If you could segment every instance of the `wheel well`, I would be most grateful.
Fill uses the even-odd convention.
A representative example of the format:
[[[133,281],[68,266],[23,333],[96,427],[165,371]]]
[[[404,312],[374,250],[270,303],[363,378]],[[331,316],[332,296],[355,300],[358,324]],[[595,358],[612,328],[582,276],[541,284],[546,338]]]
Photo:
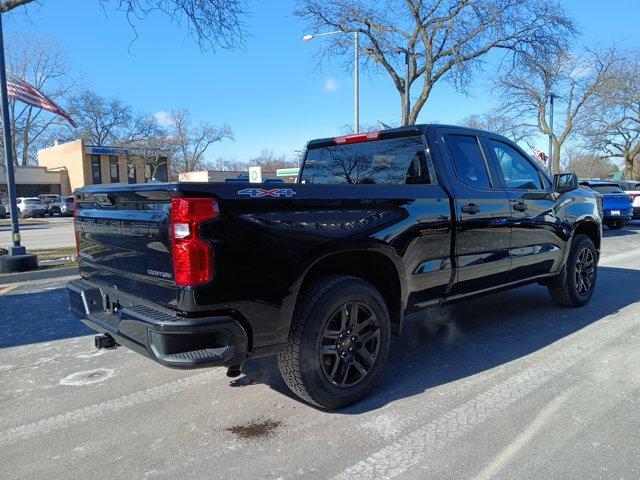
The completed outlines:
[[[574,231],[574,235],[581,234],[587,235],[591,239],[595,246],[598,251],[600,250],[600,245],[601,241],[600,234],[600,230],[595,222],[587,221],[579,224]]]
[[[350,251],[333,254],[322,259],[312,266],[305,276],[301,289],[319,277],[338,274],[354,276],[362,279],[372,284],[381,294],[386,304],[390,316],[392,333],[400,334],[402,319],[402,312],[401,287],[398,272],[392,261],[385,255],[381,253],[365,251]]]

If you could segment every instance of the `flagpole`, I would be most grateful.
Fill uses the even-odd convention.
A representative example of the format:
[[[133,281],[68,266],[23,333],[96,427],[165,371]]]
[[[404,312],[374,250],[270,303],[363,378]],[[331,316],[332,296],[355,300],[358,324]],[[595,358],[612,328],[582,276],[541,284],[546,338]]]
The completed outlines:
[[[6,69],[4,50],[4,38],[2,26],[2,14],[0,11],[0,104],[2,116],[2,122],[4,142],[4,154],[5,166],[7,177],[7,190],[9,201],[12,232],[12,245],[9,256],[0,256],[0,273],[10,273],[10,272],[31,270],[37,268],[37,259],[36,255],[27,255],[25,247],[21,246],[21,242],[18,219],[18,211],[16,203],[16,194],[14,168],[12,150],[7,88]]]

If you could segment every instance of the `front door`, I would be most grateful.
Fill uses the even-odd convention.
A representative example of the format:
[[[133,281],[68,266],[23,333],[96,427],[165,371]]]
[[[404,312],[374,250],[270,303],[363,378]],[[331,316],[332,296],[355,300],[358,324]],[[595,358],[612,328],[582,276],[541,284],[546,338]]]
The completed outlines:
[[[510,200],[513,213],[513,224],[509,254],[513,262],[508,277],[508,282],[518,281],[545,274],[556,270],[561,260],[561,249],[562,241],[558,235],[559,224],[554,212],[554,203],[551,183],[539,167],[514,144],[507,143],[502,138],[489,136],[486,140],[486,144],[498,171],[502,183]]]
[[[500,184],[497,173],[482,145],[481,139],[472,132],[460,129],[441,129],[437,133],[438,142],[442,144],[441,153],[449,157],[451,166],[448,173],[453,192],[456,215],[455,226],[456,241],[455,250],[455,259],[457,271],[456,279],[449,294],[460,295],[484,290],[505,284],[511,265],[509,254],[512,218],[509,198]]]

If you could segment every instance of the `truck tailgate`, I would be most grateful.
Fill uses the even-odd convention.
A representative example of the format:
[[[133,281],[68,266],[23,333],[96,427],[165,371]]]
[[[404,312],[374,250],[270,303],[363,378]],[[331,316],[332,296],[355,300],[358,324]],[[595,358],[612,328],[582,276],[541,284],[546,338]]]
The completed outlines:
[[[175,301],[175,287],[169,226],[170,204],[171,199],[165,185],[158,185],[156,189],[144,188],[138,191],[124,186],[122,190],[112,188],[105,192],[94,189],[82,191],[76,204],[75,226],[78,248],[80,272],[82,276],[117,290],[137,295],[146,299],[169,305]],[[153,284],[154,288],[150,289],[148,284]]]

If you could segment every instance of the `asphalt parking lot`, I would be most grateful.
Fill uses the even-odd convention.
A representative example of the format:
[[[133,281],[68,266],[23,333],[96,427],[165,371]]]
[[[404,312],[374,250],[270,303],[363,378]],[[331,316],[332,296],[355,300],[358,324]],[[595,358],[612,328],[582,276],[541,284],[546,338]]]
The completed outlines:
[[[169,370],[123,348],[111,351],[95,351],[89,330],[67,313],[64,277],[18,285],[0,285],[0,461],[3,479],[42,478],[86,479],[91,478],[184,478],[207,479],[293,478],[530,479],[640,478],[640,222],[620,231],[606,230],[596,293],[591,303],[580,310],[554,307],[544,288],[535,285],[454,306],[431,310],[409,319],[403,336],[395,339],[384,375],[372,394],[359,404],[339,412],[325,413],[302,403],[286,390],[272,358],[247,361],[243,377],[227,379],[223,368],[186,371]]]
[[[35,219],[36,224],[30,224],[27,220],[20,228],[22,243],[29,249],[45,249],[52,248],[71,247],[75,245],[75,239],[73,231],[73,218],[69,217],[46,217],[43,219]],[[8,248],[11,244],[11,229],[8,218],[5,224],[0,225],[0,247]]]

